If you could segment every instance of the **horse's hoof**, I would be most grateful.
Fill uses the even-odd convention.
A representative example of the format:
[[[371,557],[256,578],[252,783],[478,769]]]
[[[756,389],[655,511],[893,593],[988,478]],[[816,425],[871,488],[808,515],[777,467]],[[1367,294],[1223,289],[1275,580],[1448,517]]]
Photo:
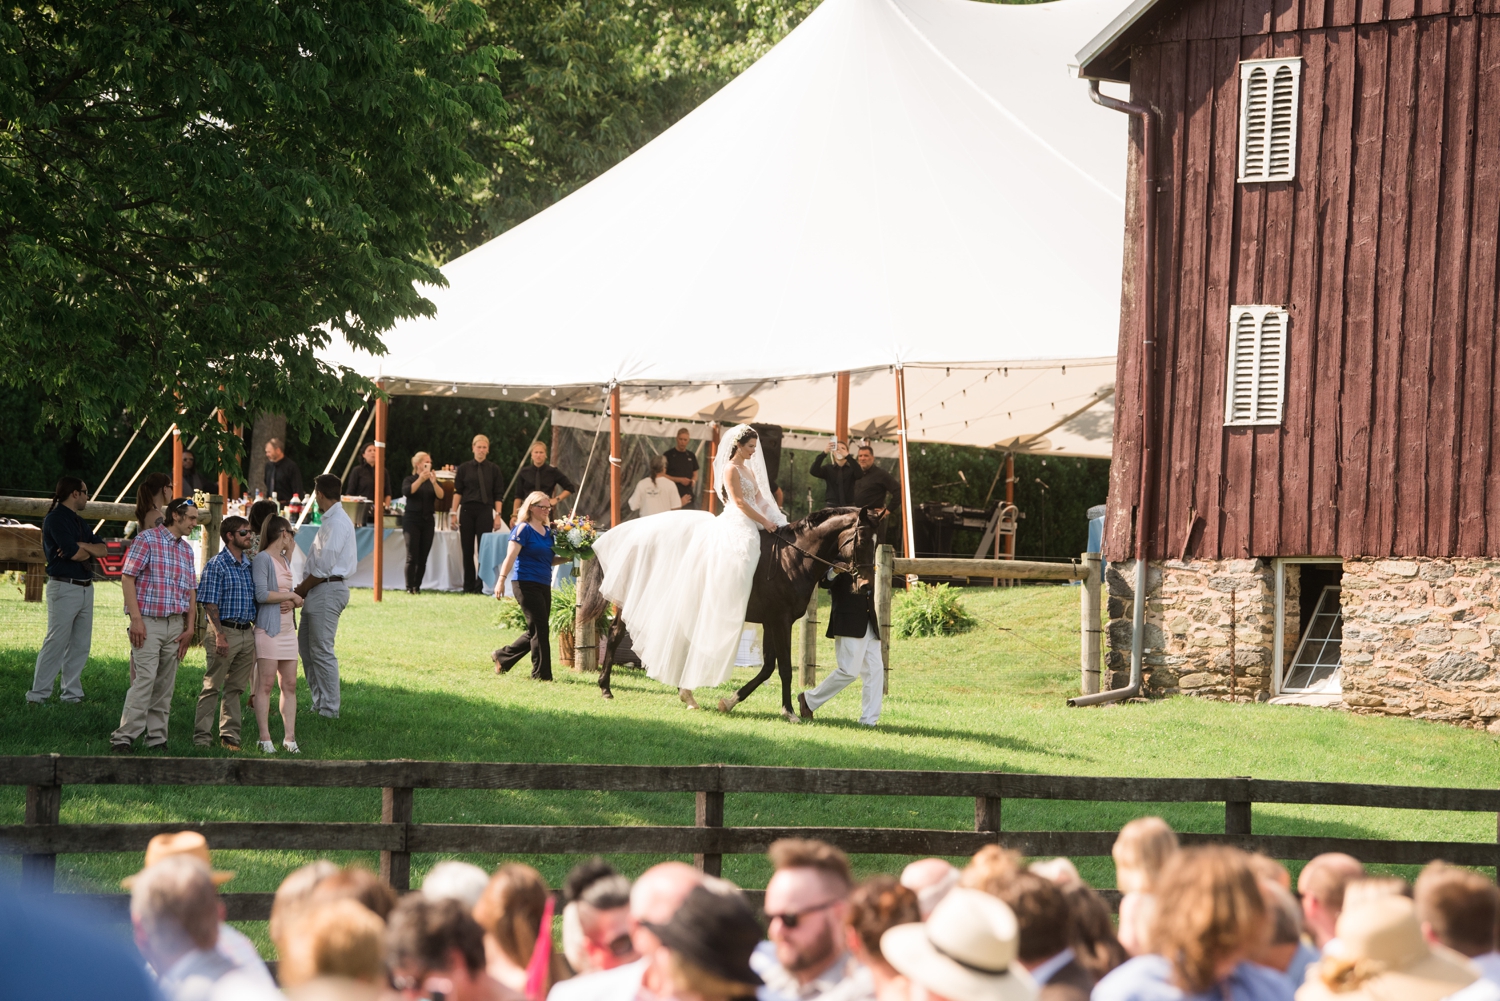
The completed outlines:
[[[691,691],[686,689],[681,689],[679,695],[680,700],[689,710],[696,710],[700,708]]]
[[[801,725],[802,721],[796,714],[784,708],[781,713],[782,716],[788,723]]]
[[[608,700],[613,700],[614,697],[611,691],[607,690],[604,690],[600,693],[602,698]]]
[[[727,714],[733,710],[740,700],[737,694],[732,694],[725,698],[721,698],[718,703],[718,707],[720,711]]]

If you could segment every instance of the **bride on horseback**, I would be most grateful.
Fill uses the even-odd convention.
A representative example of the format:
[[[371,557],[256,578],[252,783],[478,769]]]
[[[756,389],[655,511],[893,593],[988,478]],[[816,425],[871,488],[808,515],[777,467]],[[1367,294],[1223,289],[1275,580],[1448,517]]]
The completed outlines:
[[[603,577],[599,591],[627,614],[632,645],[650,677],[679,689],[679,699],[691,709],[698,709],[692,689],[722,685],[731,675],[761,549],[759,533],[788,524],[774,500],[756,430],[742,423],[730,429],[721,440],[713,471],[715,489],[724,505],[718,517],[704,511],[683,511],[627,522],[602,534],[594,548]]]

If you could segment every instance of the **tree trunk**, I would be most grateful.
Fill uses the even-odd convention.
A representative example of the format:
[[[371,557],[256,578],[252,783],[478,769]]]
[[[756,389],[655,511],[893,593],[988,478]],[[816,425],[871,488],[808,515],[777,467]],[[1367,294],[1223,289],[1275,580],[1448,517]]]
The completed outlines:
[[[284,444],[286,436],[286,418],[280,415],[265,413],[260,413],[253,424],[248,464],[246,490],[253,498],[257,489],[264,490],[265,444],[271,438],[281,438]]]

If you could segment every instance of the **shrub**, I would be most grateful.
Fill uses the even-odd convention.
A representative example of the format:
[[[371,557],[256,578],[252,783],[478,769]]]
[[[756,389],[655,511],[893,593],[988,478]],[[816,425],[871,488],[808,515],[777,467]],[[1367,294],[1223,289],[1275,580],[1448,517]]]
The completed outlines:
[[[899,638],[952,635],[968,631],[978,623],[965,609],[959,592],[946,584],[931,585],[919,583],[896,597],[892,614],[892,635]]]
[[[551,596],[550,631],[556,634],[573,634],[575,629],[577,602],[577,593],[576,584],[568,580],[560,586],[552,589]],[[596,630],[602,635],[609,627],[609,607],[607,603],[596,621]]]

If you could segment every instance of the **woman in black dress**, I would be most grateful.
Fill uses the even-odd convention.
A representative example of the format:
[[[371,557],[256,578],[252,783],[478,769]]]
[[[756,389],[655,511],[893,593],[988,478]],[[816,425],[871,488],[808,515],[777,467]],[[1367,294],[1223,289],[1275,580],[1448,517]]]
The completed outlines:
[[[406,591],[411,594],[419,594],[434,537],[434,503],[445,495],[443,489],[437,482],[430,455],[425,452],[418,452],[412,458],[413,473],[402,482],[402,493],[406,500],[402,524],[406,545]]]

